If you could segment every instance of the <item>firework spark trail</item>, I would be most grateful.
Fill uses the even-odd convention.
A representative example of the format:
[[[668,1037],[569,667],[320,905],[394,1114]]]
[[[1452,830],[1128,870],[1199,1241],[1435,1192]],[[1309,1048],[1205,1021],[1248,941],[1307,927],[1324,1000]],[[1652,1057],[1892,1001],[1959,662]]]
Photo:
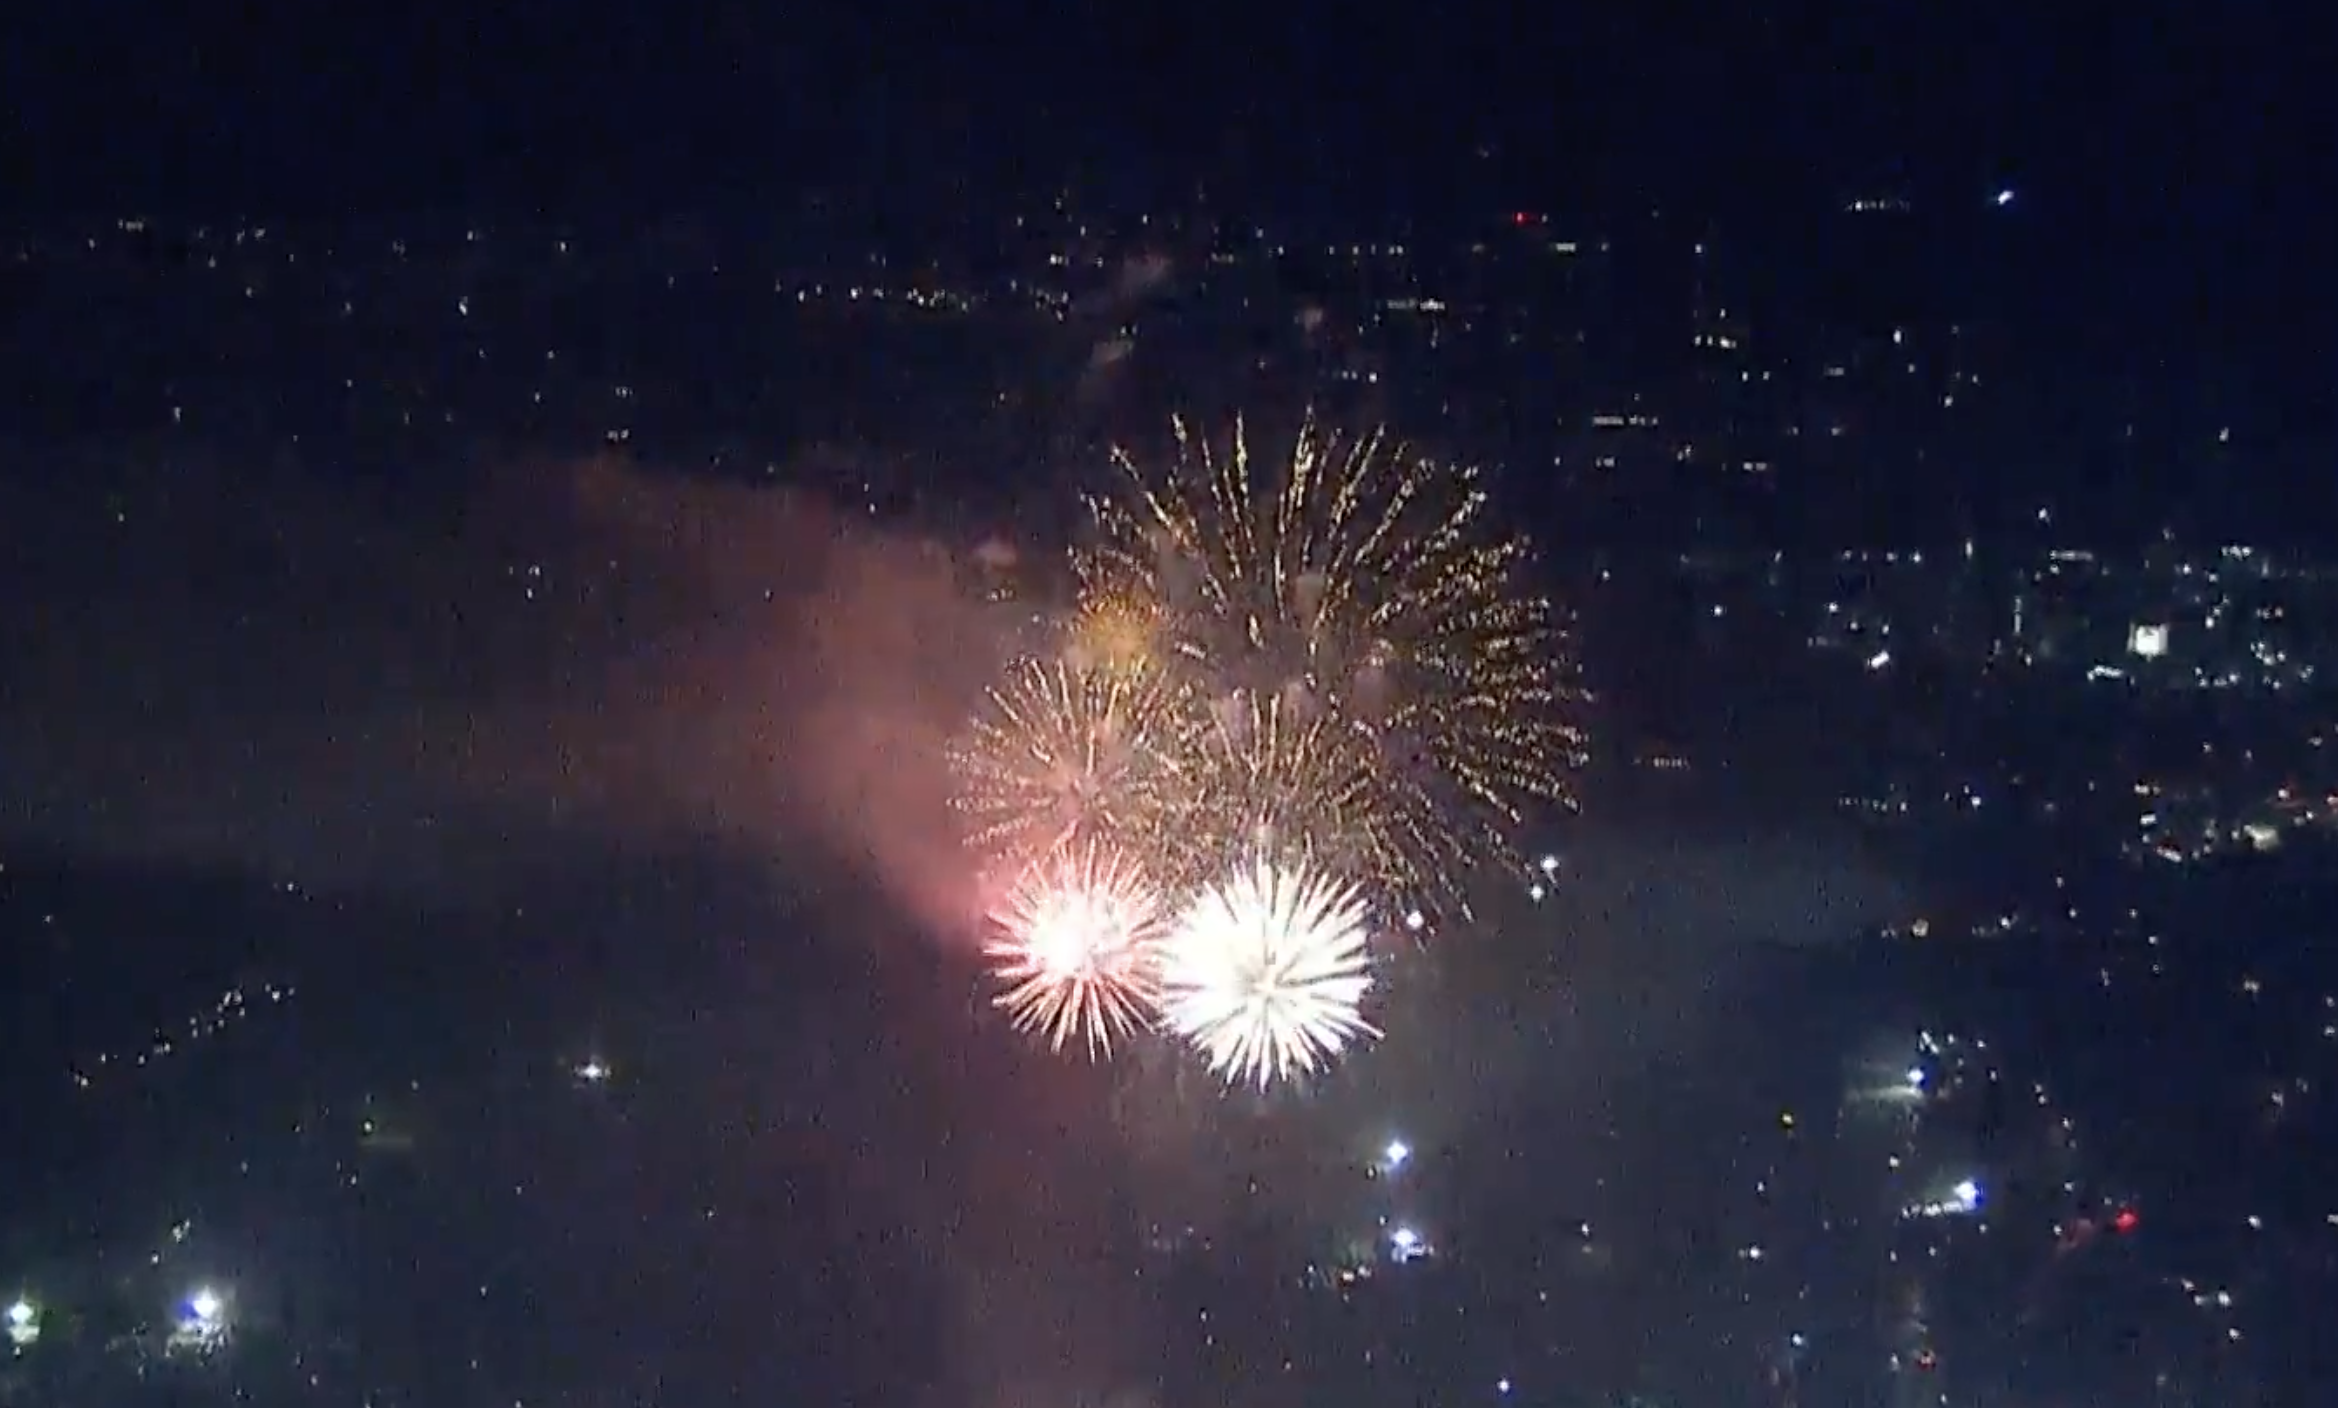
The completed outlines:
[[[1192,789],[1184,777],[1194,722],[1186,698],[1165,673],[1138,659],[1103,664],[1028,655],[1011,664],[1004,679],[988,689],[983,708],[951,754],[958,781],[958,804],[971,844],[997,857],[1030,858],[1077,840],[1167,862],[1163,849],[1180,831],[1172,823]]]
[[[1198,1049],[1221,1078],[1265,1086],[1320,1070],[1351,1043],[1379,1035],[1359,1010],[1371,986],[1367,907],[1360,889],[1304,864],[1280,865],[1261,857],[1238,869],[1194,898],[1162,947],[1160,976],[1163,1023]]]
[[[1150,1024],[1157,995],[1158,946],[1164,934],[1166,912],[1161,895],[1136,864],[1115,853],[1065,846],[1023,870],[992,915],[997,937],[986,947],[1002,989],[993,999],[1020,1030],[1041,1036],[1055,1052],[1079,1038],[1092,1059],[1109,1055],[1114,1044]]]
[[[1099,541],[1076,560],[1086,598],[1159,601],[1165,640],[1160,652],[1209,703],[1210,787],[1194,802],[1223,844],[1262,824],[1323,854],[1349,856],[1380,884],[1452,894],[1462,868],[1506,851],[1501,832],[1529,801],[1569,799],[1567,771],[1581,759],[1582,738],[1558,713],[1572,692],[1568,643],[1548,601],[1523,589],[1527,544],[1492,529],[1476,472],[1419,457],[1381,434],[1345,439],[1308,421],[1271,475],[1258,472],[1241,422],[1223,453],[1179,421],[1176,456],[1162,469],[1118,455],[1122,493],[1090,499]]]

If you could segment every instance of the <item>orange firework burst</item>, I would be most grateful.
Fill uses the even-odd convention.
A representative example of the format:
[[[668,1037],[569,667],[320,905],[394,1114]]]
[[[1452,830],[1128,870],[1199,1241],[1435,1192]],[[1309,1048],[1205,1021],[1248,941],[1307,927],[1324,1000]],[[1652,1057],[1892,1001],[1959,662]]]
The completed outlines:
[[[1072,622],[1069,654],[1087,666],[1120,673],[1139,673],[1159,670],[1167,628],[1164,611],[1158,602],[1141,594],[1105,590],[1091,593]]]

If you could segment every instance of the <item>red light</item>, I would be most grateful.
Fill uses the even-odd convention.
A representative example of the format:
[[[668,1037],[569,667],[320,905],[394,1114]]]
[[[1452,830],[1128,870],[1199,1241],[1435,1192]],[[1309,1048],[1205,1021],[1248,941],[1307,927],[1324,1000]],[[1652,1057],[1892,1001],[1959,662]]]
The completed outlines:
[[[1514,214],[1513,219],[1514,225],[1522,227],[1532,223],[1532,218],[1529,213],[1521,211]]]
[[[2116,1231],[2121,1234],[2130,1233],[2136,1229],[2140,1221],[2138,1214],[2131,1209],[2123,1209],[2114,1217],[2113,1224]]]

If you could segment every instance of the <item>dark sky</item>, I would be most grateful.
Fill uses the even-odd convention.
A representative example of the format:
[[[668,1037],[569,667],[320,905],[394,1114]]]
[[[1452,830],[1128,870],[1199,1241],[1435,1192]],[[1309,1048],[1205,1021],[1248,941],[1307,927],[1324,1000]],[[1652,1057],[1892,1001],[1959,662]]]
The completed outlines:
[[[280,215],[437,207],[556,208],[567,216],[719,208],[774,214],[817,186],[894,225],[1073,178],[1103,196],[1158,205],[1201,188],[1245,213],[1470,220],[1515,205],[1603,213],[1655,203],[1744,229],[1791,222],[1883,177],[1902,178],[1935,208],[1955,208],[2011,184],[2031,225],[2006,284],[2041,302],[2040,320],[2104,326],[2098,343],[2151,349],[2169,339],[2211,339],[2251,359],[2242,379],[2295,381],[2299,414],[2327,414],[2337,219],[2327,181],[2338,102],[2316,78],[2311,8],[2258,0],[2089,7],[1899,0],[1833,4],[1537,5],[1082,5],[632,4],[523,0],[507,6],[194,6],[191,15],[138,6],[31,7],[0,30],[0,137],[11,204],[115,213],[123,204]]]
[[[2107,215],[2172,198],[2246,206],[2306,189],[2328,102],[2312,90],[2307,17],[2264,0],[2209,6],[2159,0],[2110,12],[2003,4],[1562,5],[1284,6],[898,5],[521,3],[498,7],[197,6],[192,20],[139,7],[78,7],[15,20],[4,92],[42,191],[192,194],[227,177],[285,201],[412,197],[528,184],[558,192],[650,178],[704,197],[746,183],[954,176],[968,170],[1051,179],[1067,157],[1149,170],[1172,182],[1239,169],[1266,185],[1284,184],[1299,151],[1328,157],[1305,182],[1416,187],[1483,147],[1519,182],[1738,194],[1905,161],[1980,183],[2033,173]]]

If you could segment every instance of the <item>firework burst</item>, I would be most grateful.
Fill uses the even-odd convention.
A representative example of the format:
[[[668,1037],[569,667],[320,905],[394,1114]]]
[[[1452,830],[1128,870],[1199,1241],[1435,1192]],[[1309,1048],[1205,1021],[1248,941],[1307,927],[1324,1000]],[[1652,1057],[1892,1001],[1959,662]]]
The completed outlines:
[[[1165,672],[1134,659],[1103,663],[1072,652],[1063,658],[1022,657],[987,692],[982,708],[951,754],[969,841],[994,856],[1038,856],[1075,841],[1166,860],[1165,845],[1179,833],[1171,823],[1192,790],[1184,778],[1195,723],[1186,697]]]
[[[1281,865],[1261,856],[1204,890],[1191,902],[1162,947],[1160,975],[1163,1022],[1200,1051],[1212,1069],[1228,1082],[1249,1081],[1259,1087],[1319,1070],[1354,1041],[1378,1035],[1359,1010],[1371,986],[1367,907],[1359,889],[1304,864]]]
[[[1568,643],[1548,601],[1524,588],[1525,541],[1494,530],[1476,472],[1420,457],[1380,433],[1349,440],[1308,420],[1285,457],[1261,469],[1240,421],[1223,449],[1176,423],[1178,454],[1162,469],[1118,455],[1122,491],[1090,501],[1099,539],[1076,562],[1087,600],[1159,602],[1162,657],[1204,697],[1210,788],[1197,802],[1221,843],[1261,824],[1396,888],[1452,894],[1463,867],[1506,850],[1501,835],[1527,802],[1568,800],[1568,773],[1581,758],[1581,736],[1559,714],[1572,691]]]
[[[1001,987],[993,1001],[1020,1030],[1042,1037],[1058,1053],[1077,1037],[1093,1059],[1109,1054],[1113,1045],[1149,1023],[1156,995],[1158,947],[1164,933],[1165,910],[1160,893],[1135,864],[1118,855],[1081,848],[1063,848],[1023,870],[991,916],[997,936],[985,947]]]
[[[1071,624],[1067,656],[1085,668],[1118,673],[1159,672],[1165,662],[1164,645],[1168,635],[1166,613],[1159,601],[1130,593],[1099,591],[1082,602]]]

